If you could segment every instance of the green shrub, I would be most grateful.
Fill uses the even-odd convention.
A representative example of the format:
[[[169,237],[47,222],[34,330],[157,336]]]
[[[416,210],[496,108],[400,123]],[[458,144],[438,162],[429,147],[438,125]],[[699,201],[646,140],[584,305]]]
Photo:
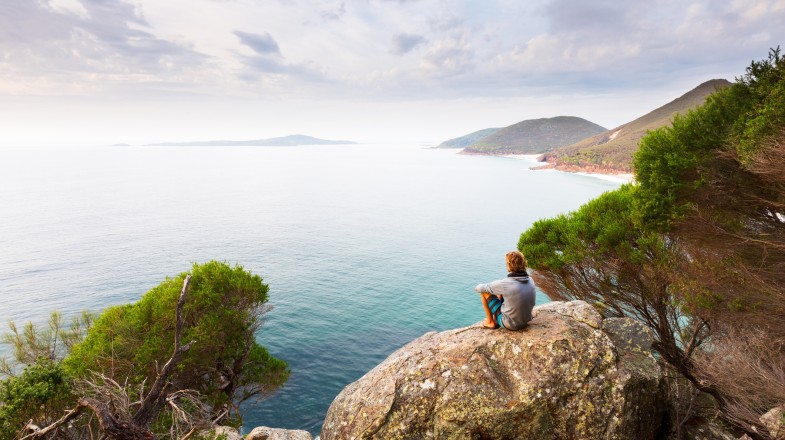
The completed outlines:
[[[289,373],[286,363],[271,356],[256,340],[262,316],[267,311],[268,287],[258,275],[254,275],[239,265],[231,266],[222,262],[213,261],[203,264],[194,264],[190,272],[192,276],[183,311],[184,323],[182,343],[194,342],[178,365],[171,382],[177,389],[192,389],[202,393],[213,408],[219,408],[273,391],[287,380]],[[173,352],[176,304],[187,272],[173,278],[169,278],[145,294],[137,303],[109,308],[97,318],[83,342],[75,346],[64,362],[67,371],[78,377],[86,376],[89,371],[99,371],[121,382],[127,379],[133,384],[152,384],[157,373]]]
[[[30,420],[42,425],[54,421],[63,415],[62,411],[73,404],[76,400],[72,393],[71,381],[59,362],[42,357],[35,362],[27,366],[19,376],[11,376],[0,382],[0,438],[7,439],[15,438],[18,434]]]

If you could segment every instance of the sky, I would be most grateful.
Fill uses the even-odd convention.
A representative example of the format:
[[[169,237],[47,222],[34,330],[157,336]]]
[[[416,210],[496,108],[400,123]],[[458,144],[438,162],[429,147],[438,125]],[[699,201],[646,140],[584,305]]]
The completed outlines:
[[[247,140],[299,134],[361,142],[402,142],[435,143],[487,127],[501,127],[527,119],[566,115],[582,117],[610,129],[675,99],[708,79],[739,77],[751,61],[765,58],[770,48],[785,44],[785,0],[137,0],[0,0],[0,146],[143,143],[196,140]]]

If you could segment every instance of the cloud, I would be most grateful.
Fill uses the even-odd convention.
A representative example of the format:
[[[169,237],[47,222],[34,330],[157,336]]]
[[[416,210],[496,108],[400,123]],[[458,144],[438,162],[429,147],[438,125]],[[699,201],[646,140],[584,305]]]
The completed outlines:
[[[234,34],[239,37],[242,43],[250,48],[257,53],[263,55],[268,55],[281,56],[281,54],[279,46],[275,39],[268,33],[260,34],[249,33],[237,30]]]
[[[237,30],[233,33],[240,39],[241,43],[252,49],[255,53],[249,56],[238,54],[245,69],[239,73],[238,77],[246,81],[256,82],[263,78],[276,77],[275,84],[280,85],[282,81],[302,81],[319,83],[326,80],[326,73],[315,62],[294,63],[287,61],[283,55],[277,42],[273,36],[268,33],[256,34]]]
[[[628,25],[636,22],[634,12],[638,8],[634,2],[629,2],[622,5],[616,1],[602,0],[596,0],[588,2],[576,2],[569,0],[553,0],[544,7],[546,17],[549,23],[552,32],[558,33],[581,29],[581,31],[590,30],[594,32],[613,33],[626,29]]]
[[[440,14],[439,16],[428,19],[428,22],[432,30],[439,32],[446,32],[464,26],[464,20],[457,16],[452,14],[442,15]]]
[[[324,20],[339,20],[346,12],[346,6],[344,1],[337,8],[321,11],[321,15]]]
[[[550,0],[540,6],[538,13],[545,24],[536,34],[523,36],[511,47],[502,47],[487,60],[487,65],[496,77],[514,84],[532,84],[553,86],[610,89],[627,87],[631,84],[665,84],[689,75],[697,76],[699,71],[709,71],[720,63],[736,60],[738,73],[752,57],[750,53],[765,54],[768,47],[777,45],[785,35],[785,11],[777,12],[777,2],[770,0],[695,0],[685,6],[680,0],[635,1],[621,3],[605,0],[577,3],[566,0]],[[708,72],[704,79],[717,75]]]
[[[590,0],[582,3],[569,0],[490,0],[480,3],[463,0],[287,0],[181,0],[166,2],[151,0],[0,0],[0,93],[9,90],[95,95],[94,90],[110,87],[126,90],[152,83],[161,90],[196,90],[219,95],[247,96],[249,79],[292,90],[312,87],[313,96],[360,96],[366,98],[396,99],[401,96],[444,97],[522,94],[541,87],[565,90],[616,90],[636,84],[663,84],[688,75],[712,77],[728,71],[740,74],[751,59],[765,55],[769,47],[785,43],[785,0]]]
[[[416,34],[409,34],[403,33],[393,36],[391,53],[401,56],[411,51],[426,42],[426,40],[424,36]]]
[[[204,66],[208,58],[186,45],[157,37],[139,10],[134,5],[120,1],[82,0],[58,0],[50,3],[34,1],[14,2],[0,7],[0,69],[20,78],[13,86],[5,88],[13,93],[78,93],[86,88],[106,87],[119,81],[145,82],[155,77],[158,82],[167,76]],[[97,84],[95,75],[111,77],[112,81]],[[33,90],[29,84],[44,88],[39,91]]]
[[[475,52],[472,47],[468,32],[464,32],[438,41],[432,46],[422,58],[420,66],[422,71],[439,76],[451,75],[455,73],[464,73],[473,70],[472,62],[474,61]]]

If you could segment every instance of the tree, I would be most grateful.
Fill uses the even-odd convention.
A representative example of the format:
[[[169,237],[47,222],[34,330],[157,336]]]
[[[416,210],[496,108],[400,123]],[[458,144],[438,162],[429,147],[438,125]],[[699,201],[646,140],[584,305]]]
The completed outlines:
[[[194,264],[190,272],[191,280],[188,297],[184,305],[182,340],[194,342],[183,356],[171,378],[172,386],[178,389],[193,389],[205,396],[217,418],[221,413],[237,416],[238,405],[249,398],[263,396],[275,390],[288,379],[289,371],[286,363],[271,356],[255,339],[263,314],[268,311],[268,287],[258,275],[253,275],[241,266],[212,261],[204,264]],[[169,278],[148,292],[137,303],[106,309],[94,323],[83,342],[75,346],[64,362],[67,371],[77,377],[85,377],[89,371],[100,371],[118,382],[128,381],[132,384],[153,383],[160,367],[169,356],[176,322],[174,318],[181,286],[188,273],[183,273],[174,278]]]
[[[9,323],[10,332],[3,335],[2,342],[11,347],[13,356],[11,361],[4,356],[0,358],[0,375],[15,376],[14,366],[28,366],[34,364],[41,358],[57,361],[61,361],[73,345],[81,341],[90,327],[95,315],[85,311],[74,317],[69,326],[63,326],[62,315],[58,312],[51,313],[47,328],[36,327],[31,321],[24,325],[21,332],[14,322]]]
[[[605,316],[617,317],[630,316],[643,321],[654,333],[654,348],[670,364],[709,393],[715,390],[700,383],[692,359],[694,352],[706,338],[709,328],[705,319],[688,311],[673,291],[676,279],[673,269],[683,264],[685,256],[679,250],[674,241],[642,227],[634,203],[637,187],[626,185],[618,190],[606,193],[584,205],[575,212],[552,219],[538,221],[520,237],[518,247],[536,271],[535,278],[539,287],[555,300],[581,299],[597,306]]]
[[[14,343],[17,364],[25,366],[23,374],[0,381],[0,434],[15,433],[17,438],[94,438],[97,432],[110,439],[151,439],[157,436],[180,438],[199,428],[208,428],[214,423],[239,421],[238,405],[251,397],[262,397],[284,383],[290,374],[286,363],[271,356],[256,340],[262,317],[267,310],[268,288],[259,277],[238,266],[212,261],[204,264],[194,264],[191,271],[166,280],[143,296],[137,303],[107,309],[95,320],[83,318],[67,329],[61,329],[59,315],[54,315],[49,329],[38,329],[30,323],[21,333],[13,326],[5,341]],[[53,383],[62,385],[55,393]],[[60,364],[60,355],[68,355]]]
[[[571,214],[537,222],[521,236],[519,246],[536,272],[541,287],[553,298],[579,298],[594,303],[607,314],[633,316],[645,321],[655,333],[655,350],[696,387],[712,395],[723,418],[741,428],[753,439],[768,438],[767,430],[761,425],[760,416],[785,398],[785,204],[785,61],[774,48],[766,60],[754,62],[734,85],[713,94],[702,107],[675,118],[672,125],[649,133],[641,142],[634,162],[637,184],[604,195]]]
[[[642,141],[636,160],[640,185],[643,215],[666,220],[668,236],[678,241],[681,249],[691,259],[678,268],[681,278],[678,294],[697,313],[710,319],[712,332],[709,349],[697,353],[696,362],[702,381],[721,391],[724,417],[750,433],[766,433],[759,420],[762,414],[785,401],[785,220],[785,61],[777,48],[770,51],[768,59],[754,62],[732,87],[716,95],[706,105]],[[658,211],[645,202],[664,194],[670,196],[674,203],[663,205]],[[678,167],[672,151],[697,158],[690,167]],[[711,142],[699,143],[709,136],[698,134],[707,130],[715,134]],[[669,163],[653,172],[652,163]]]
[[[40,357],[34,362],[28,365],[20,375],[7,378],[0,382],[0,438],[9,439],[16,438],[24,429],[29,420],[35,420],[39,423],[48,424],[58,419],[62,415],[62,410],[69,407],[74,398],[72,392],[72,384],[59,363],[44,357]]]

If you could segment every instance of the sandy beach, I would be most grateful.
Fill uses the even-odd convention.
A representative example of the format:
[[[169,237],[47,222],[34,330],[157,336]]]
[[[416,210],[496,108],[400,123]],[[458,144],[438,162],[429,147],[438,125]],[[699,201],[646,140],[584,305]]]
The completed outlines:
[[[629,173],[609,174],[611,173],[601,173],[579,172],[565,171],[552,168],[538,168],[537,171],[551,171],[566,172],[591,177],[623,184],[634,182],[634,175]],[[509,154],[503,156],[515,159],[525,160],[531,162],[538,163],[537,167],[546,166],[550,164],[547,162],[540,162],[536,160],[543,154]]]
[[[609,174],[595,173],[577,172],[573,174],[576,174],[591,177],[599,178],[600,179],[615,182],[624,184],[627,183],[631,183],[635,181],[633,174]],[[567,172],[566,170],[561,172]]]

